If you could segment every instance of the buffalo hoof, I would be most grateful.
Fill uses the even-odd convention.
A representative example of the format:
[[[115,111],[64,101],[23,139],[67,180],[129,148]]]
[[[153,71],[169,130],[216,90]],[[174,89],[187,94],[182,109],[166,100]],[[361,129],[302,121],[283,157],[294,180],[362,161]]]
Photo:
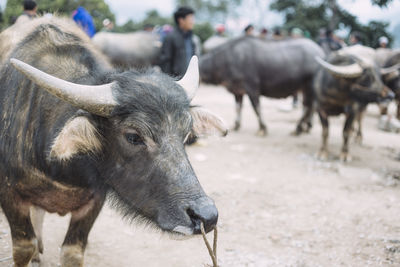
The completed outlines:
[[[302,124],[297,126],[295,130],[290,134],[293,136],[298,136],[304,133],[306,134],[310,133],[310,131],[312,127],[313,126],[309,123],[304,123]]]
[[[340,156],[340,161],[343,162],[350,162],[352,159],[350,155],[346,152],[342,152]]]
[[[233,127],[232,130],[234,131],[238,131],[239,130],[241,126],[240,123],[236,122]]]
[[[40,267],[42,266],[39,255],[37,257],[35,256],[31,261],[31,267]]]
[[[300,136],[302,133],[302,131],[300,131],[297,129],[293,131],[289,134],[292,136]]]
[[[43,252],[43,245],[41,241],[39,241],[34,254],[31,260],[31,267],[38,267],[42,266],[40,256]]]
[[[265,129],[260,129],[256,132],[256,136],[263,137],[265,137],[267,134],[267,130]]]
[[[328,152],[326,150],[322,150],[322,149],[318,152],[317,156],[318,160],[324,161],[328,160]]]

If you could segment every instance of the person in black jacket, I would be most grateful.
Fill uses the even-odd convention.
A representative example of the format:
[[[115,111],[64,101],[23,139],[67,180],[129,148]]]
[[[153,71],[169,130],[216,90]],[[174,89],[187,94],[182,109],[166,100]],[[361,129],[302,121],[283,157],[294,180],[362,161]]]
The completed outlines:
[[[192,30],[194,25],[194,10],[188,7],[179,7],[174,14],[174,18],[176,26],[172,32],[165,37],[161,50],[161,52],[159,64],[163,72],[175,77],[180,78],[185,74],[187,67],[192,56],[195,55],[195,45],[193,38]]]

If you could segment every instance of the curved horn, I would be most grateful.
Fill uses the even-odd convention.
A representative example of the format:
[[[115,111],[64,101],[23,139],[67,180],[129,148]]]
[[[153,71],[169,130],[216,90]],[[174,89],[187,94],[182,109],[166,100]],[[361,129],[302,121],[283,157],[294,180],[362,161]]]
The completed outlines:
[[[398,63],[390,67],[385,68],[381,68],[381,71],[380,71],[382,75],[390,74],[390,73],[398,71],[399,68],[400,70],[400,63]]]
[[[190,61],[186,72],[184,76],[178,81],[176,83],[183,87],[189,99],[192,100],[195,95],[197,90],[199,86],[199,71],[198,60],[197,56],[193,56]]]
[[[13,66],[33,82],[47,90],[51,94],[77,107],[85,110],[91,113],[105,117],[109,116],[112,110],[117,104],[112,95],[112,89],[113,83],[94,86],[77,84],[60,79],[41,71],[34,67],[19,60],[13,58],[9,60]]]
[[[315,57],[316,61],[324,68],[327,70],[332,74],[339,77],[348,78],[356,78],[361,76],[363,71],[362,67],[357,63],[345,66],[340,66],[331,64],[325,61],[319,57]]]

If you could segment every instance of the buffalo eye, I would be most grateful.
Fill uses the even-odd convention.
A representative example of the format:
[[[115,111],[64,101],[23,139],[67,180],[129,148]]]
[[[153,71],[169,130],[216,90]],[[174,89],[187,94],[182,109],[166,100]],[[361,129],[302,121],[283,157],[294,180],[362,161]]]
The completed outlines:
[[[125,136],[126,140],[131,144],[136,145],[143,145],[145,144],[143,140],[138,134],[130,133],[126,133]]]

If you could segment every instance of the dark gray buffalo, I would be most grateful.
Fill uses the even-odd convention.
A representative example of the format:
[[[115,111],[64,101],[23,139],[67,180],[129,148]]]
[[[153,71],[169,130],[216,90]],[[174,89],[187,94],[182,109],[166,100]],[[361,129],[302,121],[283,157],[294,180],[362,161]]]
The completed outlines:
[[[185,152],[184,145],[190,135],[198,135],[217,130],[225,135],[226,131],[217,117],[198,107],[192,107],[190,103],[198,84],[198,73],[197,58],[193,58],[184,77],[176,82],[166,75],[153,72],[141,73],[130,71],[118,73],[111,69],[108,62],[96,51],[87,37],[71,22],[58,19],[39,18],[20,28],[17,24],[0,35],[0,42],[14,42],[10,51],[2,51],[8,55],[0,71],[0,115],[0,204],[8,220],[12,237],[14,266],[25,267],[30,263],[38,264],[39,254],[43,249],[41,238],[41,226],[44,210],[62,215],[71,212],[71,220],[61,251],[61,267],[75,267],[83,265],[83,256],[89,232],[101,209],[107,195],[114,201],[115,206],[128,218],[141,218],[167,232],[188,235],[200,233],[200,223],[204,223],[206,231],[210,231],[217,223],[218,213],[213,201],[205,194],[198,181]]]
[[[387,59],[383,65],[386,71],[382,71],[382,77],[383,81],[395,94],[395,99],[397,103],[397,111],[396,116],[400,121],[400,51],[398,50],[397,50]],[[387,106],[386,106],[381,109],[382,113],[383,114],[387,114]]]
[[[283,98],[291,95],[300,89],[303,93],[304,113],[297,125],[295,133],[299,134],[304,131],[308,131],[311,126],[312,108],[313,101],[312,90],[312,79],[319,66],[315,60],[315,56],[324,57],[322,49],[315,43],[306,39],[293,39],[273,42],[269,41],[264,41],[254,37],[244,37],[232,40],[201,57],[200,62],[200,75],[203,82],[219,85],[224,85],[235,97],[237,114],[234,129],[239,130],[241,123],[241,115],[243,96],[248,95],[259,121],[259,135],[266,135],[267,129],[262,117],[259,100],[260,95],[276,98]]]
[[[161,47],[161,43],[157,35],[143,31],[137,31],[139,32],[125,33],[100,32],[95,35],[92,40],[95,45],[110,59],[115,66],[127,68],[131,67],[140,68],[145,68],[155,64],[159,56]]]
[[[341,49],[331,54],[326,61],[320,58],[316,58],[322,68],[317,73],[315,77],[314,84],[317,106],[316,108],[320,118],[322,126],[322,145],[318,157],[325,160],[328,156],[327,143],[329,128],[328,117],[341,114],[345,114],[346,117],[343,132],[343,144],[340,157],[342,161],[350,160],[348,144],[353,125],[354,120],[358,121],[358,127],[356,139],[360,143],[362,138],[361,123],[362,115],[368,103],[379,102],[388,99],[392,99],[394,95],[389,88],[384,85],[381,79],[381,71],[389,71],[389,69],[381,69],[377,64],[374,57],[375,53],[371,48],[358,45],[357,46]]]

